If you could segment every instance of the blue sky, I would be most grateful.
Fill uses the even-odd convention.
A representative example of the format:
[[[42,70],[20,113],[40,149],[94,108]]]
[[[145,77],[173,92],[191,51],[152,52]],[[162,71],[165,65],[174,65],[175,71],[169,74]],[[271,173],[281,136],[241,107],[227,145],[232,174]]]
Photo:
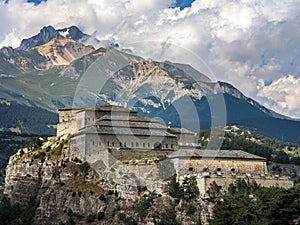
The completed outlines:
[[[181,10],[187,7],[190,7],[191,5],[195,0],[176,0],[175,7],[180,7]]]
[[[193,2],[196,0],[176,0],[176,3],[171,5],[171,7],[179,7],[181,10],[187,7],[190,7],[192,3]],[[27,2],[32,2],[36,5],[40,4],[41,2],[45,2],[48,0],[27,0]],[[6,0],[7,3],[10,0]]]
[[[45,0],[29,0],[26,2],[32,2],[36,4],[37,5],[44,1],[47,1]]]
[[[201,59],[195,63],[191,57],[180,52],[173,52],[173,58],[192,65],[209,76],[214,80],[220,80],[231,83],[245,94],[259,102],[265,106],[285,115],[300,118],[300,13],[300,0],[242,0],[238,1],[226,0],[185,0],[177,1],[174,7],[174,0],[149,0],[145,1],[137,0],[49,0],[40,5],[41,0],[31,0],[35,5],[24,0],[10,0],[5,4],[0,4],[0,47],[9,46],[17,47],[23,38],[27,38],[38,33],[43,26],[51,25],[57,28],[61,28],[76,25],[86,33],[93,34],[99,39],[105,41],[117,41],[121,47],[133,49],[132,43],[138,43],[150,41],[158,43],[159,48],[163,51],[170,49],[170,46],[178,46]],[[146,44],[139,46],[148,57],[155,57],[155,52]],[[200,60],[202,64],[197,64]]]

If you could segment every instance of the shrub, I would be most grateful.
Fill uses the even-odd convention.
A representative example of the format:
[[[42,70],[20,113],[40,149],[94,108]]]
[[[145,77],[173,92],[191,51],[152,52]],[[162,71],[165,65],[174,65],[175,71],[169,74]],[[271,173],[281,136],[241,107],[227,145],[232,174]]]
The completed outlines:
[[[102,193],[99,198],[99,200],[104,201],[106,200],[106,198]]]
[[[101,212],[98,212],[97,217],[98,220],[103,220],[105,218],[105,214],[102,210]]]

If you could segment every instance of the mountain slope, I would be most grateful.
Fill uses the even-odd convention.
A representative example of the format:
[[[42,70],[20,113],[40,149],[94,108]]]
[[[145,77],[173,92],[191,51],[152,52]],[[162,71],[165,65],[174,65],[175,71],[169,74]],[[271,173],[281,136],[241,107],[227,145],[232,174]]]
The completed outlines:
[[[85,46],[71,39],[63,38],[65,39],[54,39],[43,45],[33,48],[33,50],[37,50],[39,54],[45,57],[50,65],[58,66],[61,65],[68,65],[73,61],[95,50],[92,46]]]
[[[0,131],[10,131],[18,133],[36,135],[55,135],[56,131],[54,128],[58,122],[58,117],[55,113],[47,111],[47,110],[35,107],[30,107],[22,105],[12,102],[2,101],[0,104]]]

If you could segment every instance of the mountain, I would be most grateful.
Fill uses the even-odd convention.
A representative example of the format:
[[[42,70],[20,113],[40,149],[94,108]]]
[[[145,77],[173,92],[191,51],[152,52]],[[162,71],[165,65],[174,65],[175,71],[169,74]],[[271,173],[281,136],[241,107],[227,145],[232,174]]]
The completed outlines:
[[[235,125],[253,130],[269,137],[300,144],[300,122],[293,120],[269,110],[252,99],[245,96],[236,88],[226,82],[213,82],[206,76],[189,65],[166,61],[160,62],[130,54],[112,47],[95,49],[91,46],[81,43],[84,39],[92,37],[83,33],[77,28],[73,27],[57,30],[50,26],[44,28],[36,36],[23,40],[19,48],[15,49],[8,47],[0,48],[0,95],[2,99],[22,105],[42,108],[54,112],[59,108],[69,106],[78,105],[113,104],[136,109],[140,115],[159,119],[166,124],[171,121],[174,126],[179,126],[194,130],[205,129],[218,126]]]
[[[65,38],[63,39],[54,39],[43,45],[33,48],[33,50],[37,50],[38,53],[42,56],[46,58],[48,64],[53,65],[59,66],[60,65],[68,65],[73,61],[95,50],[92,46],[86,46],[75,41],[71,39]]]
[[[62,39],[67,38],[71,39],[75,41],[85,40],[89,38],[90,36],[86,34],[83,33],[80,29],[75,26],[67,27],[69,28],[60,29],[56,30],[54,27],[50,26],[46,26],[42,28],[38,34],[30,38],[22,40],[20,46],[16,49],[21,50],[29,50],[37,46],[40,46],[45,44],[52,40],[57,39]]]

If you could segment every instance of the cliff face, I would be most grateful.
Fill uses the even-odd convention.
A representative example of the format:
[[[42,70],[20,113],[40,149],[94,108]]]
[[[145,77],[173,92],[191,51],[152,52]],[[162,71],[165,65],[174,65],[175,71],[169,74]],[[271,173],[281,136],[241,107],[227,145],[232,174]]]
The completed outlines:
[[[102,213],[111,214],[115,207],[115,202],[121,193],[116,193],[114,184],[99,176],[87,163],[83,163],[79,161],[73,162],[69,162],[67,156],[68,146],[66,141],[52,140],[52,143],[48,142],[40,149],[32,147],[20,150],[18,153],[11,157],[10,161],[7,167],[5,183],[5,192],[10,197],[13,204],[18,203],[24,206],[35,203],[38,205],[35,213],[34,224],[57,224],[61,222],[67,222],[71,218],[76,221],[85,220],[88,216],[92,217]],[[120,199],[119,204],[124,205],[134,200],[134,196],[127,196],[126,202]],[[119,192],[122,189],[118,188]]]
[[[69,140],[60,140],[56,138],[45,142],[40,138],[26,148],[21,149],[11,158],[7,167],[5,183],[5,192],[14,204],[20,204],[25,209],[34,205],[35,211],[33,221],[33,225],[70,224],[156,224],[159,220],[162,224],[169,220],[183,224],[196,224],[198,220],[205,221],[209,214],[208,205],[194,194],[194,190],[198,189],[196,185],[188,191],[189,195],[182,195],[179,199],[163,191],[165,187],[161,186],[161,190],[156,188],[157,181],[151,181],[149,173],[147,177],[148,181],[144,183],[138,183],[142,180],[135,176],[140,172],[138,165],[134,166],[135,170],[126,171],[126,167],[118,165],[117,172],[112,168],[106,170],[100,162],[96,165],[91,165],[76,158],[72,161],[69,160]],[[167,185],[167,183],[160,180],[161,185]],[[185,199],[192,194],[193,198]]]

